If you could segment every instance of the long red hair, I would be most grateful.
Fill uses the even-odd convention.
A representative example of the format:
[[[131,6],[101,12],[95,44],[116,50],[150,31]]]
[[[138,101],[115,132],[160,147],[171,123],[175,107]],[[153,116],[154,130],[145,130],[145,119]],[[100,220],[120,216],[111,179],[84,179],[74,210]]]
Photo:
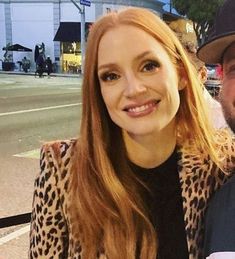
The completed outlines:
[[[82,243],[84,258],[96,258],[97,252],[104,253],[108,258],[123,259],[135,259],[137,254],[143,259],[155,259],[157,252],[157,235],[149,219],[149,215],[141,196],[142,185],[134,176],[129,166],[125,145],[122,135],[122,130],[113,123],[109,116],[102,98],[97,72],[97,60],[99,43],[103,35],[108,31],[122,24],[134,26],[146,31],[163,45],[175,65],[184,69],[188,78],[188,85],[180,93],[180,106],[177,117],[178,144],[182,146],[186,139],[191,138],[197,148],[207,150],[211,157],[216,161],[216,152],[213,143],[213,134],[204,106],[200,84],[183,48],[175,35],[161,19],[148,10],[139,8],[129,8],[122,11],[108,14],[97,21],[92,27],[88,38],[85,61],[83,85],[83,105],[80,137],[73,158],[73,166],[72,170],[73,176],[71,183],[71,204],[69,210],[73,217],[72,231],[81,236],[79,240]]]

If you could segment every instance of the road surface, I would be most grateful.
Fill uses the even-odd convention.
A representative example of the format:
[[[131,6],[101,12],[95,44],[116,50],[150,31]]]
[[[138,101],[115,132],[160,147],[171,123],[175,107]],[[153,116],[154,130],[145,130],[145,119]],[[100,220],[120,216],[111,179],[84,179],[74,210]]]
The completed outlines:
[[[0,174],[1,178],[0,183],[0,218],[32,211],[31,210],[33,187],[35,177],[39,170],[39,165],[38,161],[40,146],[46,141],[60,139],[66,139],[78,136],[79,131],[81,108],[81,79],[74,77],[65,77],[37,78],[27,75],[12,75],[0,73]],[[15,227],[0,229],[0,259],[26,259],[28,248],[28,235],[29,225],[26,224]]]

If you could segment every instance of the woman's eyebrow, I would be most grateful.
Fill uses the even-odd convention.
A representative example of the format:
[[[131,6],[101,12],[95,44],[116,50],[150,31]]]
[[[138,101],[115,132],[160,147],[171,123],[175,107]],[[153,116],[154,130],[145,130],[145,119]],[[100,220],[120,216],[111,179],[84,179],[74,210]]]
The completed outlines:
[[[98,67],[98,71],[103,69],[110,68],[111,66],[111,68],[116,66],[116,64],[114,63],[105,63],[107,64],[103,64],[99,66]]]
[[[141,59],[146,56],[150,54],[152,54],[152,52],[148,50],[146,51],[145,51],[142,53],[141,53],[134,58],[134,60],[138,60]]]
[[[139,54],[135,57],[134,56],[134,61],[141,59],[146,56],[152,53],[152,52],[148,50],[146,51],[145,51]],[[106,63],[108,64],[103,64],[98,67],[98,71],[106,68],[114,67],[116,66],[115,63]]]

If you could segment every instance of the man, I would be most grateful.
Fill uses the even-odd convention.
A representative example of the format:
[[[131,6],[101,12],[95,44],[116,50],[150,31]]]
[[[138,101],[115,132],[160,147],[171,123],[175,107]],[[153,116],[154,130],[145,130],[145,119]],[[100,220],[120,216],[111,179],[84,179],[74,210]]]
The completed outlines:
[[[22,67],[24,72],[27,73],[30,67],[30,60],[25,57],[23,58],[21,64],[22,62]]]
[[[36,68],[35,77],[37,73],[39,76],[39,77],[43,77],[44,67],[45,63],[44,59],[43,54],[39,54],[38,58],[37,56],[36,64]]]
[[[198,49],[198,57],[205,62],[210,64],[215,63],[220,63],[222,66],[222,81],[221,102],[226,120],[233,132],[235,133],[235,0],[226,0],[223,5],[219,10],[216,16],[213,33],[210,36],[207,42]],[[211,259],[235,259],[235,177],[232,177],[214,196],[208,208],[206,220],[205,243],[205,257]]]
[[[46,61],[45,59],[46,71],[48,75],[48,78],[50,78],[50,74],[51,74],[53,70],[53,66],[52,61],[50,58],[50,56],[47,56]]]

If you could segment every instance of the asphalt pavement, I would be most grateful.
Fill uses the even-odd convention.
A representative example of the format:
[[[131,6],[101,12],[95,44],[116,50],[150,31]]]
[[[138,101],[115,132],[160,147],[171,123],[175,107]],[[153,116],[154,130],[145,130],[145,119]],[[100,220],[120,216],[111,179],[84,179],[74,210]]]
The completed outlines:
[[[81,86],[82,78],[75,74],[55,74],[48,78],[46,76],[42,78],[35,77],[33,73],[23,74],[19,72],[12,72],[4,73],[0,71],[0,174],[1,178],[0,183],[0,218],[16,215],[31,211],[34,179],[39,171],[39,150],[43,142],[59,139],[67,139],[77,137],[79,133],[80,118],[81,110]],[[29,224],[21,225],[0,229],[0,259],[26,259],[29,245]]]

